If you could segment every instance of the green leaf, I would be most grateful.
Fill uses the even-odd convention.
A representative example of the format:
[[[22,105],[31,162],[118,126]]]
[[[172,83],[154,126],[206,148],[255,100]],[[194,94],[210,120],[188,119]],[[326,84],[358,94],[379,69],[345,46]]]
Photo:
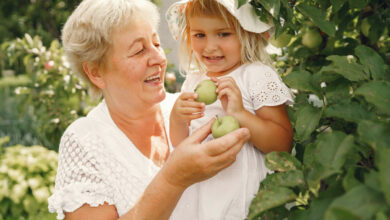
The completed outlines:
[[[340,77],[339,78],[330,82],[326,83],[327,84],[325,88],[325,96],[329,106],[333,104],[334,103],[344,103],[349,102],[350,98],[351,100],[351,96],[349,93],[349,87],[350,89],[352,82],[338,75],[334,74],[323,74],[328,76],[330,76],[328,75]]]
[[[352,189],[345,194],[338,198],[333,201],[326,212],[325,216],[325,220],[350,219],[370,219],[375,216],[377,212],[387,209],[383,196],[381,194],[365,185],[361,185]],[[351,218],[345,218],[346,216]]]
[[[390,140],[390,136],[387,134],[390,134],[390,130],[389,126],[383,123],[364,120],[364,121],[359,122],[357,132],[362,140],[366,143],[368,144],[375,150],[379,147],[384,147],[389,146]]]
[[[366,0],[348,0],[351,10],[353,8],[359,9],[363,9],[368,3],[368,1]]]
[[[371,75],[374,80],[377,80],[384,79],[384,77],[386,69],[386,65],[384,61],[380,55],[374,50],[366,46],[360,45],[355,49],[356,56],[357,55],[358,56],[361,63],[369,68]]]
[[[301,71],[294,71],[288,74],[284,79],[284,81],[289,87],[297,89],[303,91],[309,91],[318,94],[320,93],[319,88],[313,85],[313,81],[312,78],[313,78],[310,72],[303,70],[299,70]]]
[[[316,108],[310,105],[306,105],[301,107],[297,110],[297,114],[296,118],[297,118],[295,126],[296,134],[296,140],[301,141],[307,140],[310,136],[311,134],[317,127],[322,114],[321,109]]]
[[[348,153],[354,146],[354,138],[351,134],[347,136],[345,133],[338,131],[334,131],[327,133],[318,135],[316,142],[316,160],[325,168],[334,171],[339,172],[343,165],[346,159]]]
[[[378,172],[372,169],[369,173],[365,173],[364,176],[364,184],[375,190],[380,190],[379,176]]]
[[[332,8],[332,12],[335,14],[339,11],[346,2],[348,0],[331,0]]]
[[[376,220],[389,220],[390,216],[389,216],[384,212],[379,212],[377,213],[376,214]]]
[[[271,170],[275,171],[284,172],[292,170],[302,169],[302,164],[293,156],[289,153],[285,152],[278,152],[274,151],[269,153],[265,156],[265,163],[267,167]]]
[[[345,191],[348,191],[362,184],[362,183],[358,181],[355,177],[355,168],[352,168],[348,170],[347,173],[342,180],[342,184]]]
[[[355,102],[350,102],[352,103],[343,103],[330,105],[325,109],[324,114],[325,116],[330,118],[335,117],[343,119],[349,122],[354,122],[358,123],[362,120],[375,120],[376,118],[375,114],[374,113],[369,111],[361,105],[360,104]]]
[[[248,217],[248,219],[255,219],[263,212],[272,208],[277,207],[295,199],[297,197],[295,193],[290,189],[283,187],[267,187],[269,188],[260,189],[258,193],[254,199],[253,198]]]
[[[333,208],[329,211],[327,211],[324,219],[327,220],[361,220],[361,218],[355,215],[351,212],[348,210],[346,210],[336,207],[334,208]]]
[[[245,4],[246,4],[248,0],[238,0],[238,7],[236,8],[239,8]]]
[[[330,36],[335,36],[336,28],[334,23],[328,20],[326,15],[326,11],[310,5],[306,4],[306,2],[302,2],[302,3],[295,7],[305,16],[310,18],[321,30]]]
[[[307,171],[306,180],[310,188],[314,188],[321,183],[320,182],[320,181],[326,178],[331,176],[337,172],[336,170],[327,168],[325,167],[321,164],[318,161],[314,160],[310,167],[306,167],[308,168]]]
[[[359,87],[355,92],[355,94],[364,96],[365,99],[370,103],[371,103],[377,107],[380,111],[389,115],[390,115],[390,82],[382,81],[372,81],[367,83],[366,83]]]
[[[275,18],[279,18],[280,4],[280,0],[262,0],[258,2],[264,7],[265,11],[266,10]]]
[[[364,73],[363,69],[363,65],[362,65],[350,60],[347,56],[343,56],[331,55],[326,58],[327,60],[332,61],[332,64],[322,67],[320,71],[322,73],[335,73],[340,75],[351,81],[359,81],[368,79],[369,77],[368,75]]]
[[[390,142],[389,141],[387,146],[381,146],[377,148],[376,155],[375,153],[376,158],[375,162],[378,167],[379,181],[382,190],[385,196],[388,205],[390,205],[390,162],[389,158],[390,152],[390,145],[389,147]]]
[[[299,186],[304,184],[304,179],[303,172],[299,170],[288,170],[290,171],[282,172],[278,172],[267,175],[267,177],[260,183],[266,187],[272,186],[291,187]]]
[[[308,145],[305,150],[304,161],[305,167],[308,167],[307,180],[310,187],[315,187],[322,180],[330,176],[340,172],[345,162],[349,152],[354,146],[354,139],[352,135],[347,135],[342,132],[337,131],[327,133],[318,135],[316,141],[312,146]]]

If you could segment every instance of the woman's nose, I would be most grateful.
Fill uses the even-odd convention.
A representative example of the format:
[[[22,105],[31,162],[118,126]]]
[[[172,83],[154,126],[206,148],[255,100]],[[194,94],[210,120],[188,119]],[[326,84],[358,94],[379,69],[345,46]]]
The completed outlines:
[[[156,64],[160,65],[166,63],[166,57],[163,48],[159,46],[160,47],[153,47],[151,56],[149,60],[149,65],[156,65]]]

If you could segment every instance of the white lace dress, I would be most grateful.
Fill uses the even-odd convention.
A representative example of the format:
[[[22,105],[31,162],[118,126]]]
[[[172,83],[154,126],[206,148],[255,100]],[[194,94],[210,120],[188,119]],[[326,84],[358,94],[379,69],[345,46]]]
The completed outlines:
[[[193,185],[186,190],[182,196],[171,217],[174,220],[179,220],[183,219],[190,220],[234,220],[245,219],[248,213],[250,204],[258,190],[260,181],[264,178],[269,171],[265,166],[263,153],[256,149],[252,144],[247,142],[237,156],[236,161],[229,167],[223,170],[213,177],[205,181]],[[277,73],[271,68],[259,62],[247,64],[241,66],[229,74],[220,78],[229,76],[233,78],[241,91],[245,109],[254,114],[256,110],[264,106],[276,106],[284,103],[289,104],[293,104],[293,99],[289,90],[284,84]],[[199,119],[191,121],[190,132],[198,128],[216,115],[221,116],[226,115],[219,100],[214,103],[206,106],[205,116]],[[204,74],[194,74],[188,74],[181,91],[189,91],[193,92],[197,84],[208,77]],[[211,134],[205,141],[212,139]]]
[[[55,191],[48,200],[49,208],[49,212],[58,212],[57,219],[64,219],[64,212],[73,212],[84,204],[88,204],[95,207],[105,202],[116,206],[119,217],[131,209],[160,168],[140,152],[120,129],[115,124],[112,120],[104,100],[85,117],[78,119],[69,126],[62,136],[59,149],[59,161],[55,185]],[[166,131],[169,132],[169,115],[177,95],[167,93],[167,97],[161,104]]]

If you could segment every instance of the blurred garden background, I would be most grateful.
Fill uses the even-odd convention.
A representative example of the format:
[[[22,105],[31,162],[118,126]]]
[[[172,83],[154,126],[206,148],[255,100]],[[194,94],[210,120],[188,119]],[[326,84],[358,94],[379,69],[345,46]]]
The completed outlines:
[[[289,153],[271,153],[266,156],[267,166],[275,172],[267,177],[262,183],[257,196],[252,203],[249,219],[372,219],[381,220],[390,219],[390,108],[390,2],[386,0],[238,0],[239,4],[250,2],[260,19],[274,21],[276,34],[270,38],[273,63],[283,80],[295,93],[295,105],[288,108],[295,133],[293,151]],[[57,153],[59,140],[65,128],[77,118],[85,115],[97,103],[88,97],[88,92],[82,81],[74,76],[63,56],[63,50],[59,39],[62,26],[80,0],[0,0],[0,219],[55,219],[55,215],[47,212],[47,199],[53,190],[57,164]],[[177,71],[177,59],[169,62],[165,84],[169,92],[177,92],[183,79]],[[163,8],[173,1],[155,0],[156,4]],[[173,48],[165,48],[167,53],[177,53]],[[161,32],[166,39],[167,32]]]

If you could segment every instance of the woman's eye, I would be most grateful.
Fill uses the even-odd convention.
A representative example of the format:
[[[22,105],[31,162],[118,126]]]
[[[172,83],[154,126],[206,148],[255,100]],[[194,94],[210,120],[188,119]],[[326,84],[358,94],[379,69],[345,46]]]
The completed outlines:
[[[144,52],[144,48],[143,48],[139,50],[133,55],[138,55]]]

